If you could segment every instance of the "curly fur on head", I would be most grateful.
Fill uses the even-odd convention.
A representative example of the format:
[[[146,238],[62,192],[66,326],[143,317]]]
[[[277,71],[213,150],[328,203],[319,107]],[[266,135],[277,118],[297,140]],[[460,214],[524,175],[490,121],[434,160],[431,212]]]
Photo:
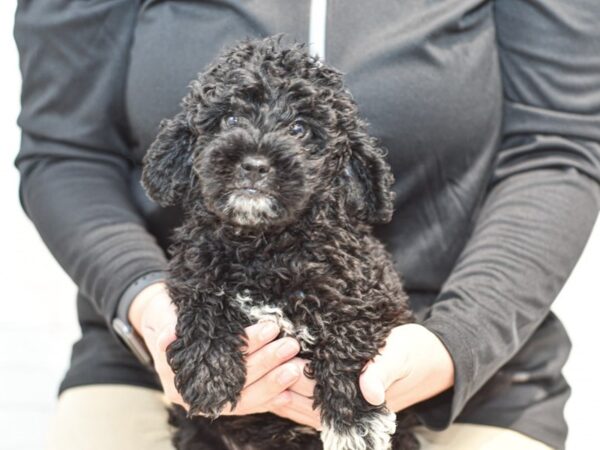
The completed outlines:
[[[285,224],[297,220],[307,207],[328,205],[339,215],[338,201],[346,202],[348,218],[369,223],[387,222],[391,219],[393,195],[390,189],[392,176],[382,157],[383,153],[366,131],[366,124],[358,117],[356,104],[343,84],[341,74],[307,55],[303,44],[282,48],[278,39],[247,41],[225,53],[191,84],[189,93],[183,100],[181,113],[172,119],[164,120],[157,138],[147,154],[143,182],[150,195],[162,205],[203,201],[202,208],[224,220],[243,225],[260,227]]]
[[[392,327],[413,321],[400,280],[383,245],[371,235],[371,225],[390,221],[393,205],[392,176],[381,149],[369,135],[340,73],[307,54],[304,44],[284,45],[281,37],[244,41],[225,52],[192,83],[178,115],[162,122],[158,136],[146,155],[142,182],[151,197],[163,205],[182,205],[187,217],[175,234],[168,286],[178,313],[177,338],[166,351],[178,389],[190,407],[190,416],[198,412],[217,420],[209,427],[205,418],[188,418],[175,408],[172,419],[180,428],[174,439],[178,449],[274,449],[379,450],[416,448],[416,440],[394,418],[384,406],[371,406],[361,397],[357,379],[364,365],[378,353]],[[270,414],[239,417],[218,417],[224,407],[236,404],[245,381],[244,327],[266,317],[278,322],[283,334],[296,337],[302,344],[301,356],[310,360],[307,374],[316,380],[315,406],[320,408],[324,432],[320,434]]]

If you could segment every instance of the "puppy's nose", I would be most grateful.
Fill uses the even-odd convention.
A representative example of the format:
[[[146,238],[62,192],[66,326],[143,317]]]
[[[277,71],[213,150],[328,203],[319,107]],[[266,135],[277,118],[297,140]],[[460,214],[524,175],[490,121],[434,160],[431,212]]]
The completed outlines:
[[[252,179],[257,180],[267,175],[271,169],[271,166],[267,158],[259,155],[253,155],[244,157],[241,164],[242,173]]]

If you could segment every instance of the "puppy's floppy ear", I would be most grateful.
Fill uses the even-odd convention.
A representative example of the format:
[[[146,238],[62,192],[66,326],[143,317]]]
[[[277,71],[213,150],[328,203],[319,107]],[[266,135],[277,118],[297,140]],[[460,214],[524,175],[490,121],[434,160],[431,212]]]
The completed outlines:
[[[166,119],[161,122],[158,135],[144,158],[144,167],[142,177],[142,183],[148,194],[152,198],[162,206],[174,205],[182,201],[193,183],[192,162],[194,145],[196,137],[192,132],[184,112],[180,112],[172,119]]]
[[[347,192],[346,203],[349,214],[366,223],[373,224],[387,223],[392,219],[394,194],[391,188],[394,179],[390,168],[385,159],[385,152],[377,145],[375,140],[362,131],[358,131],[355,135],[350,137],[350,144],[351,154],[350,159],[345,169],[345,175],[347,179]]]

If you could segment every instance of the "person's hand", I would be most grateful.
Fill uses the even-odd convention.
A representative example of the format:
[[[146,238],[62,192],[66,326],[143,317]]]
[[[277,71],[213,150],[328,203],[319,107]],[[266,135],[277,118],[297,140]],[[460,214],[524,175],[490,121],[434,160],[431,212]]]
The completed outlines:
[[[247,379],[239,401],[234,410],[223,411],[223,415],[241,415],[265,412],[277,407],[281,403],[286,403],[286,394],[281,399],[280,395],[300,378],[301,371],[297,363],[290,361],[299,351],[299,343],[290,337],[274,340],[279,333],[279,328],[275,323],[266,321],[245,328],[248,338],[245,350],[246,357]],[[166,396],[169,401],[187,407],[174,385],[174,374],[166,359],[166,348],[175,338],[176,312],[164,283],[156,283],[146,288],[134,299],[129,312],[130,322],[144,339],[154,361],[154,365],[163,387]]]
[[[320,412],[318,409],[313,409],[313,398],[315,385],[315,381],[306,377],[303,370],[309,361],[295,357],[291,362],[297,365],[302,375],[291,387],[277,396],[271,404],[270,412],[293,421],[302,425],[308,426],[317,430],[322,430]]]
[[[360,389],[365,399],[373,405],[379,405],[385,401],[389,409],[394,412],[398,412],[412,405],[430,398],[452,387],[454,383],[454,365],[449,353],[437,336],[423,326],[416,324],[407,324],[393,329],[384,347],[372,362],[368,363],[359,380]]]
[[[422,325],[409,324],[396,328],[392,331],[380,353],[373,361],[367,364],[359,379],[360,388],[365,400],[374,405],[379,405],[385,402],[391,411],[398,412],[414,404],[432,397],[451,387],[454,381],[454,366],[449,354],[439,339]],[[315,382],[302,375],[298,381],[291,386],[289,390],[279,395],[280,405],[271,411],[281,416],[316,429],[321,430],[319,411],[312,408],[312,399]],[[309,362],[295,358],[294,362],[302,367]]]

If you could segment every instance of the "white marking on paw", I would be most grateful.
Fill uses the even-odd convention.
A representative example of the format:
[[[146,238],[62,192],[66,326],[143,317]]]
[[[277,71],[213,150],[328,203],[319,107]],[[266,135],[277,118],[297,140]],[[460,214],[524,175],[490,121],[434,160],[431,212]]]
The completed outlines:
[[[358,422],[356,426],[350,432],[342,433],[338,433],[329,425],[324,425],[321,434],[321,439],[325,450],[389,450],[391,446],[391,437],[394,433],[396,429],[396,415],[393,413],[380,413]]]
[[[257,322],[267,320],[275,322],[286,336],[290,336],[296,338],[299,342],[302,350],[305,351],[308,349],[308,345],[313,345],[316,339],[311,335],[306,326],[300,326],[296,327],[289,319],[285,317],[281,308],[270,305],[252,305],[253,301],[251,297],[247,295],[243,295],[238,293],[234,299],[238,304],[243,312],[252,320]]]

